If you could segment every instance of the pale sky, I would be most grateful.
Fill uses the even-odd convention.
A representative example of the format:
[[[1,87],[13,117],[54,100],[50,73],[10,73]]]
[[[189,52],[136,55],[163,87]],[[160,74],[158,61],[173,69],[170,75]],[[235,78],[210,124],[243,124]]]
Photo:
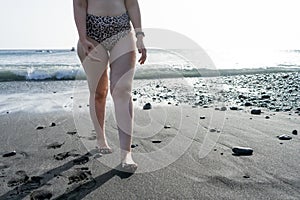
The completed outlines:
[[[142,22],[144,28],[157,28],[168,29],[183,34],[196,42],[205,49],[248,48],[296,49],[300,49],[300,26],[299,24],[300,14],[299,10],[300,0],[183,0],[139,0],[142,13]],[[72,0],[0,0],[1,4],[0,9],[0,22],[1,26],[0,37],[0,49],[43,49],[70,48],[76,45],[77,39],[77,32],[73,18]]]

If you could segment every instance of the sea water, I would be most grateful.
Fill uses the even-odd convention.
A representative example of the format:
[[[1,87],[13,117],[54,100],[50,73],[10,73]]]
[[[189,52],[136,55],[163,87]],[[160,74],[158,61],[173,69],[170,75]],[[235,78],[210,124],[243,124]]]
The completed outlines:
[[[253,69],[266,68],[274,68],[279,70],[283,69],[300,68],[300,50],[263,50],[259,49],[243,50],[243,49],[216,51],[215,50],[207,51],[207,55],[202,55],[206,52],[203,50],[173,50],[149,49],[147,63],[141,66],[137,65],[135,75],[135,79],[163,78],[182,77],[194,77],[205,76],[205,73],[200,73],[206,69],[211,69],[222,70],[227,69],[238,70],[244,68]],[[75,51],[65,50],[0,50],[0,82],[7,81],[55,80],[82,80],[86,79],[83,69],[80,64],[79,60]],[[207,61],[202,61],[205,59],[212,59]]]
[[[72,111],[74,100],[74,91],[83,94],[82,106],[87,107],[88,101],[88,88],[85,74],[75,51],[65,50],[0,50],[0,114],[5,114],[9,112],[28,111],[45,112],[61,110]],[[198,81],[199,77],[220,75],[225,72],[227,73],[240,74],[247,72],[268,72],[268,69],[272,69],[272,72],[290,70],[300,70],[300,50],[282,50],[278,51],[256,50],[231,50],[219,52],[215,51],[193,50],[178,50],[148,49],[148,56],[146,64],[142,65],[136,64],[135,78],[134,87],[139,87],[146,79],[157,80],[168,78],[175,78],[185,81],[188,85],[191,78],[196,77],[191,82]],[[177,84],[177,81],[168,81],[173,84]],[[214,70],[214,74],[209,72]],[[138,59],[141,55],[137,54]]]

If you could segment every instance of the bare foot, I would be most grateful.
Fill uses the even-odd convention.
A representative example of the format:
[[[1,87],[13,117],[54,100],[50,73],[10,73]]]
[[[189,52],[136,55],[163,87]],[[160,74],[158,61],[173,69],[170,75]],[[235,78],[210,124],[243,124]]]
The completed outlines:
[[[122,150],[121,153],[121,163],[128,164],[133,164],[138,165],[133,161],[131,152],[125,151]]]
[[[99,141],[97,141],[97,145],[96,148],[98,149],[99,153],[104,154],[109,154],[113,152],[111,148],[111,146],[110,148],[106,141],[105,142]]]
[[[121,151],[121,170],[128,173],[134,173],[137,169],[138,165],[133,161],[132,157],[131,152],[125,151]]]

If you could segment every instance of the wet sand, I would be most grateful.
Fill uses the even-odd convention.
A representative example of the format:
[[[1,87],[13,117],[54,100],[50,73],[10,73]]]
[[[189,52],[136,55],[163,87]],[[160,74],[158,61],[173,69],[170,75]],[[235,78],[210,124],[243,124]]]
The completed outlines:
[[[180,98],[176,85],[167,80],[163,82],[148,82],[135,88],[133,92],[135,111],[134,137],[132,144],[133,157],[140,167],[133,175],[118,170],[119,153],[117,127],[112,113],[113,109],[108,103],[106,126],[108,141],[114,150],[113,154],[101,155],[94,150],[96,136],[89,118],[87,105],[74,101],[74,109],[40,113],[27,111],[11,112],[1,115],[0,125],[1,129],[0,142],[0,199],[109,199],[259,199],[300,199],[300,157],[299,114],[297,96],[298,82],[293,82],[289,88],[283,83],[291,81],[298,74],[290,75],[276,74],[274,78],[282,81],[282,91],[296,90],[294,96],[294,91],[283,93],[269,93],[264,90],[275,90],[279,83],[268,89],[263,83],[267,78],[259,79],[263,76],[273,78],[273,75],[259,75],[255,83],[247,82],[240,84],[246,77],[223,77],[211,84],[228,82],[227,86],[218,89],[218,100],[209,94],[212,90],[207,81],[199,80],[193,83],[193,89]],[[253,148],[253,154],[245,156],[233,154],[232,148],[238,146]],[[143,111],[143,105],[149,101],[153,108]],[[277,137],[284,134],[291,136],[290,140],[281,140]],[[248,91],[238,89],[238,85],[244,85]],[[291,109],[286,109],[279,102],[288,104]],[[271,101],[276,97],[279,101]],[[285,103],[280,98],[286,99]],[[199,88],[210,88],[205,90]],[[269,105],[264,107],[263,103]],[[251,80],[249,75],[247,80]],[[199,92],[195,95],[195,90]]]

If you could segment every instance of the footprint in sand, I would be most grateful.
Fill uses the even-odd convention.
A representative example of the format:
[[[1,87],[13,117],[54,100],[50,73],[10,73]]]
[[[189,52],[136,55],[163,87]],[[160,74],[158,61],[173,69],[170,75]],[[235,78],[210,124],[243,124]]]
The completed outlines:
[[[16,176],[12,178],[7,182],[7,186],[9,187],[13,187],[19,185],[20,185],[28,181],[29,179],[29,178],[25,171],[21,170],[19,172],[18,170],[15,174]]]
[[[54,156],[55,159],[58,160],[63,160],[67,158],[68,157],[72,156],[73,157],[77,157],[81,155],[77,153],[76,154],[76,150],[72,150],[70,151],[59,153],[55,155]],[[82,161],[87,159],[82,159],[81,162],[84,162]],[[80,162],[78,158],[78,163]]]
[[[54,142],[52,143],[47,145],[47,149],[54,149],[59,148],[63,145],[64,145],[65,142],[59,143],[61,142]]]
[[[92,175],[91,172],[88,167],[83,167],[85,168],[78,168],[74,169],[71,171],[66,172],[61,176],[63,176],[67,177],[69,182],[68,183],[69,185],[75,183],[77,183],[90,180],[92,179]]]
[[[35,190],[37,191],[33,191],[30,195],[30,199],[33,200],[40,200],[51,199],[52,195],[52,193],[50,191],[46,190]]]
[[[87,156],[83,156],[78,158],[74,160],[73,159],[73,164],[76,165],[81,165],[87,163],[89,161],[89,157]]]

